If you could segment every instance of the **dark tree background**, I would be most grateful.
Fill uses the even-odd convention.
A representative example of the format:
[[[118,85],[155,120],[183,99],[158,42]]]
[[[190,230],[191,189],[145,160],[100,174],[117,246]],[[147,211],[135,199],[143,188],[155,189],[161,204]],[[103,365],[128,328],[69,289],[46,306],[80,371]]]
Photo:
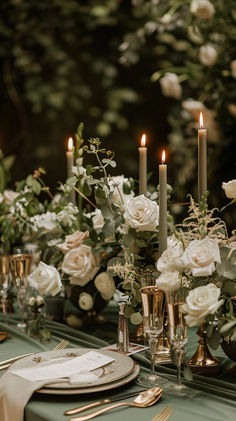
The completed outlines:
[[[84,138],[99,136],[106,147],[115,151],[117,164],[116,173],[138,178],[138,150],[141,134],[146,132],[148,140],[148,170],[153,173],[151,181],[154,185],[158,184],[158,164],[163,146],[168,150],[168,182],[174,186],[173,201],[185,201],[187,192],[196,195],[197,173],[191,174],[179,188],[175,186],[176,176],[182,165],[181,151],[168,149],[168,136],[172,130],[167,117],[172,109],[175,116],[176,101],[162,95],[159,83],[151,83],[150,77],[158,67],[159,53],[154,53],[157,43],[157,38],[150,34],[147,41],[137,36],[140,27],[146,23],[148,14],[155,15],[154,5],[148,9],[141,0],[134,13],[134,2],[113,0],[100,1],[96,0],[81,1],[69,0],[2,0],[0,4],[0,75],[1,79],[0,146],[5,155],[14,154],[16,158],[12,173],[12,182],[25,177],[39,166],[44,167],[47,172],[47,183],[54,192],[58,182],[66,179],[66,139],[75,133],[78,123],[83,121],[85,126]],[[210,172],[209,187],[213,198],[211,205],[222,207],[227,201],[221,189],[221,182],[235,178],[235,142],[227,143],[224,152],[220,156],[214,145],[210,145],[209,154],[221,163],[219,173]],[[128,38],[135,48],[130,50],[127,64],[121,50]],[[193,159],[197,159],[196,144],[186,143],[186,148],[191,148]],[[232,210],[228,217],[229,224],[233,224]],[[231,138],[234,127],[229,125]]]

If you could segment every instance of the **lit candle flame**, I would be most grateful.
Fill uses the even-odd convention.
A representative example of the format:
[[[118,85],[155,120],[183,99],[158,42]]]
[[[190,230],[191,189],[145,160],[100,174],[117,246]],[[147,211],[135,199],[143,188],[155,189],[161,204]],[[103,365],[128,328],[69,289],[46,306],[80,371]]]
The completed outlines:
[[[165,150],[163,150],[162,155],[162,159],[161,160],[162,164],[165,164],[166,155]]]
[[[73,140],[71,136],[68,140],[68,151],[72,151],[73,149]]]
[[[143,134],[141,140],[141,147],[145,147],[146,143],[146,134]]]
[[[203,119],[203,114],[204,113],[200,112],[200,120],[199,118],[200,122],[200,128],[204,128]]]

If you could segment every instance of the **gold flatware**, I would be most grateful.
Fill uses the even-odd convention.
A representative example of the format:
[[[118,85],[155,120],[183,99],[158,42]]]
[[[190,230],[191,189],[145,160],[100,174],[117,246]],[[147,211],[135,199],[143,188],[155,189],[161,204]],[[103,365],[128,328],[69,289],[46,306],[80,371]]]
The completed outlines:
[[[135,396],[146,390],[140,390],[129,394],[114,398],[109,399],[106,399],[89,404],[80,406],[69,410],[64,411],[64,415],[74,415],[82,412],[89,409],[106,404],[115,402],[120,400],[127,399],[131,397]]]
[[[12,363],[18,360],[28,356],[31,355],[35,354],[33,353],[29,353],[25,354],[0,362],[0,371],[1,371],[8,368]],[[53,350],[58,350],[66,348],[69,343],[69,341],[65,339],[63,339],[58,345],[53,348]]]
[[[173,408],[166,407],[162,409],[151,421],[167,421],[173,412]]]
[[[70,421],[86,421],[104,413],[112,409],[117,408],[123,406],[129,406],[134,407],[143,408],[151,406],[159,400],[162,394],[162,389],[160,388],[152,388],[142,392],[136,397],[132,403],[123,402],[121,403],[115,404],[83,416],[76,417],[70,418]]]

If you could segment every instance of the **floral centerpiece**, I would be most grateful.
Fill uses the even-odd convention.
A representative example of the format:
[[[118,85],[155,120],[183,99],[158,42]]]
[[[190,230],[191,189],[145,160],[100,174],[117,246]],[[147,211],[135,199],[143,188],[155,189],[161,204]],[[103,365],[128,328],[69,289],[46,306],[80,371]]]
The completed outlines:
[[[236,293],[236,259],[235,237],[228,238],[226,226],[223,220],[215,215],[216,210],[208,210],[206,196],[197,205],[190,196],[189,216],[181,224],[176,226],[173,234],[168,240],[168,248],[157,261],[157,267],[159,274],[157,285],[165,291],[173,291],[183,288],[187,289],[187,296],[186,303],[181,307],[185,315],[186,322],[189,327],[204,323],[210,345],[215,349],[219,345],[221,336],[230,336],[232,340],[236,340],[236,320],[233,303]],[[231,186],[235,181],[234,179],[229,185]]]

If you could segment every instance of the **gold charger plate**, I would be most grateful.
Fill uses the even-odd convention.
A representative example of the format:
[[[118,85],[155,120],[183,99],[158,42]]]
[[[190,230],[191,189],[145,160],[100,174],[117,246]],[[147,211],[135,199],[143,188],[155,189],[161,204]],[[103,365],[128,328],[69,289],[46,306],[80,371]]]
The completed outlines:
[[[68,395],[79,394],[87,394],[104,391],[120,387],[126,385],[137,377],[140,371],[140,366],[137,364],[135,364],[133,371],[128,375],[123,378],[116,381],[105,384],[100,385],[98,386],[94,386],[78,388],[73,388],[69,389],[67,388],[63,389],[59,388],[54,388],[44,387],[41,389],[37,391],[37,393],[44,394]]]
[[[8,369],[13,372],[16,369],[31,368],[38,367],[41,365],[50,365],[50,363],[59,363],[72,358],[72,359],[93,350],[115,359],[110,364],[94,371],[98,376],[98,380],[94,384],[84,383],[76,387],[76,389],[87,387],[90,388],[96,385],[97,386],[113,382],[123,378],[132,373],[135,363],[133,359],[126,355],[117,352],[104,349],[78,348],[70,348],[72,349],[55,350],[42,352],[28,356],[17,361]],[[52,383],[46,387],[48,388],[57,389],[73,389],[75,386],[60,380],[60,383]]]

